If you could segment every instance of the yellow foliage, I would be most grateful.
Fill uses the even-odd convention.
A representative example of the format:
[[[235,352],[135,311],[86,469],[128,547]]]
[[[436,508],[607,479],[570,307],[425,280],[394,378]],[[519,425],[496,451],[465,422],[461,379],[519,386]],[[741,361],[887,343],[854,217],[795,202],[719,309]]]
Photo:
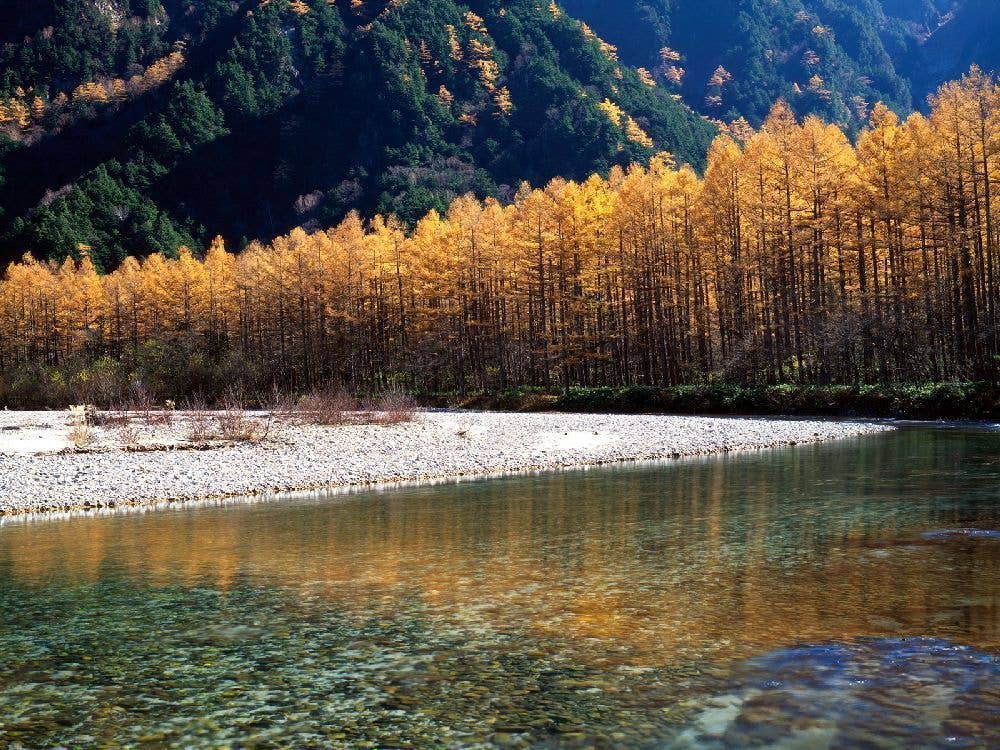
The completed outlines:
[[[469,41],[468,47],[470,55],[475,59],[481,59],[490,57],[492,53],[493,49],[491,45],[474,38]]]
[[[157,87],[161,85],[175,75],[184,63],[184,55],[180,50],[176,50],[152,63],[144,72],[141,77],[141,83],[144,91]]]
[[[477,60],[474,67],[478,68],[480,81],[483,86],[489,91],[493,91],[500,72],[498,64],[493,59],[485,59],[483,60]]]
[[[483,18],[471,11],[467,11],[464,17],[466,25],[472,31],[483,35],[487,35],[487,29]]]
[[[31,118],[36,122],[42,121],[46,112],[46,106],[41,97],[35,96],[32,101],[31,110]]]
[[[682,83],[683,77],[686,71],[681,67],[674,65],[670,65],[664,69],[664,75],[669,82],[675,85],[679,85]]]
[[[76,87],[73,92],[72,97],[74,101],[90,103],[106,103],[110,100],[106,87],[96,82],[86,82]]]
[[[628,115],[625,126],[626,135],[631,141],[648,148],[654,148],[654,142],[650,137],[638,124],[631,116]]]
[[[494,102],[496,109],[496,115],[502,117],[508,116],[513,110],[513,105],[508,87],[503,87],[494,91]]]
[[[710,78],[708,83],[709,87],[713,87],[720,88],[733,79],[732,76],[723,66],[719,65],[714,71]]]
[[[598,108],[603,112],[614,125],[621,126],[623,118],[623,113],[620,107],[606,98],[602,102],[598,104]]]
[[[662,47],[659,53],[661,62],[665,64],[674,63],[680,61],[681,57],[680,53],[669,47]]]
[[[613,62],[617,62],[618,58],[618,51],[616,47],[597,36],[593,31],[586,23],[580,22],[579,27],[584,36],[588,39],[596,42],[606,58]]]
[[[830,98],[832,92],[825,88],[825,82],[823,78],[817,74],[810,78],[808,86],[810,92],[826,100]]]
[[[4,111],[0,111],[0,122],[11,122],[22,128],[26,128],[30,125],[31,119],[31,113],[28,107],[22,99],[16,98],[7,99],[7,103]]]
[[[459,63],[463,58],[463,51],[455,27],[449,24],[445,27],[449,37],[450,58],[454,61]]]
[[[128,94],[125,82],[118,78],[111,80],[111,90],[109,95],[112,100],[117,102],[124,101],[127,97]]]

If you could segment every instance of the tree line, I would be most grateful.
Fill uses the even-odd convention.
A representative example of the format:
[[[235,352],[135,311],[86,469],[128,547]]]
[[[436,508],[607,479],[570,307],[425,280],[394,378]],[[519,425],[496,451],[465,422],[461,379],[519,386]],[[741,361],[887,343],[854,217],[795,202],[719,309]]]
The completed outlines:
[[[442,215],[433,211],[409,229],[390,216],[365,223],[355,213],[328,231],[296,230],[267,244],[255,243],[234,255],[217,239],[201,259],[182,247],[176,257],[129,258],[114,272],[99,276],[82,247],[79,260],[55,264],[26,258],[8,268],[0,284],[0,372],[98,362],[135,363],[169,350],[229,373],[223,379],[298,390],[332,382],[356,389],[397,387],[418,391],[493,391],[522,386],[671,385],[719,380],[736,383],[856,384],[996,379],[998,366],[998,229],[994,206],[1000,175],[1000,85],[975,67],[962,80],[944,85],[931,99],[931,110],[902,120],[879,104],[854,144],[839,128],[811,116],[800,122],[780,100],[759,131],[743,125],[715,138],[703,177],[662,153],[650,163],[577,182],[555,179],[541,190],[523,186],[509,205],[462,196]]]

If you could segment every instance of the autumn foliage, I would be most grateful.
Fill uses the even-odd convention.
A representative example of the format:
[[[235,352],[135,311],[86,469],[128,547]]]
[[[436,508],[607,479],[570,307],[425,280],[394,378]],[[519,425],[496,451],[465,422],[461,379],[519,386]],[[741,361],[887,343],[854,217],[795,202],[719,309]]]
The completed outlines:
[[[444,216],[432,211],[410,231],[393,219],[377,217],[365,225],[355,213],[327,232],[295,230],[267,245],[255,243],[236,256],[216,241],[201,260],[183,248],[176,258],[129,259],[113,273],[99,276],[85,255],[57,266],[26,258],[8,269],[0,285],[0,372],[32,362],[54,366],[76,357],[128,358],[148,343],[183,343],[194,352],[237,352],[247,364],[245,377],[302,389],[328,380],[359,388],[395,386],[425,390],[495,390],[520,385],[669,385],[715,378],[742,383],[859,383],[996,378],[1000,295],[996,194],[1000,180],[1000,91],[995,80],[975,69],[962,80],[940,88],[929,115],[914,114],[904,121],[881,105],[853,145],[841,130],[812,117],[800,123],[780,101],[760,130],[717,137],[703,177],[661,154],[647,167],[618,168],[580,183],[556,179],[543,189],[522,188],[511,205],[460,197]]]

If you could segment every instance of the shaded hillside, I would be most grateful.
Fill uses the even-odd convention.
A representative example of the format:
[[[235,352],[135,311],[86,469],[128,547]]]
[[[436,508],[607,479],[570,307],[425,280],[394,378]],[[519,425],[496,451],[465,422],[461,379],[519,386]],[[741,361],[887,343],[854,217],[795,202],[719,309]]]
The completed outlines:
[[[932,91],[941,83],[958,77],[974,62],[987,70],[1000,71],[1000,46],[996,43],[1000,35],[1000,4],[993,0],[965,0],[955,12],[944,19],[918,48],[914,74],[916,89],[926,94]]]
[[[510,2],[434,0],[402,3],[361,3],[349,10],[322,0],[271,0],[236,3],[220,0],[52,0],[32,6],[31,32],[24,19],[0,51],[0,261],[29,249],[56,258],[87,245],[99,265],[110,269],[126,255],[174,250],[178,244],[203,245],[209,236],[222,233],[231,244],[275,236],[296,225],[333,223],[351,209],[396,214],[408,222],[464,193],[511,198],[523,179],[539,185],[555,176],[580,177],[651,157],[662,148],[699,167],[715,128],[615,58],[615,51],[558,8],[521,0]]]
[[[786,97],[798,114],[815,113],[854,131],[865,123],[871,105],[880,100],[902,113],[924,105],[927,96],[945,81],[959,77],[973,62],[991,70],[1000,60],[994,40],[1000,28],[1000,4],[992,0],[626,0],[620,4],[590,0],[565,0],[564,6],[620,48],[623,58],[635,66],[646,66],[665,85],[673,85],[690,106],[728,120],[743,116],[756,125],[763,121],[776,97]]]

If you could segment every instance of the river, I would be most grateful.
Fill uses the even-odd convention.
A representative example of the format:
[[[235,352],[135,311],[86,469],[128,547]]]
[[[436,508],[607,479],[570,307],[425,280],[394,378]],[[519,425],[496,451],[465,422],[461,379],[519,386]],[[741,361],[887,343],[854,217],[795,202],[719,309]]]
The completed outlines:
[[[0,529],[0,747],[100,746],[197,747],[662,747],[673,748],[808,747],[1000,747],[1000,432],[987,428],[910,426],[885,434],[831,443],[700,459],[370,491],[90,516],[7,521]]]

